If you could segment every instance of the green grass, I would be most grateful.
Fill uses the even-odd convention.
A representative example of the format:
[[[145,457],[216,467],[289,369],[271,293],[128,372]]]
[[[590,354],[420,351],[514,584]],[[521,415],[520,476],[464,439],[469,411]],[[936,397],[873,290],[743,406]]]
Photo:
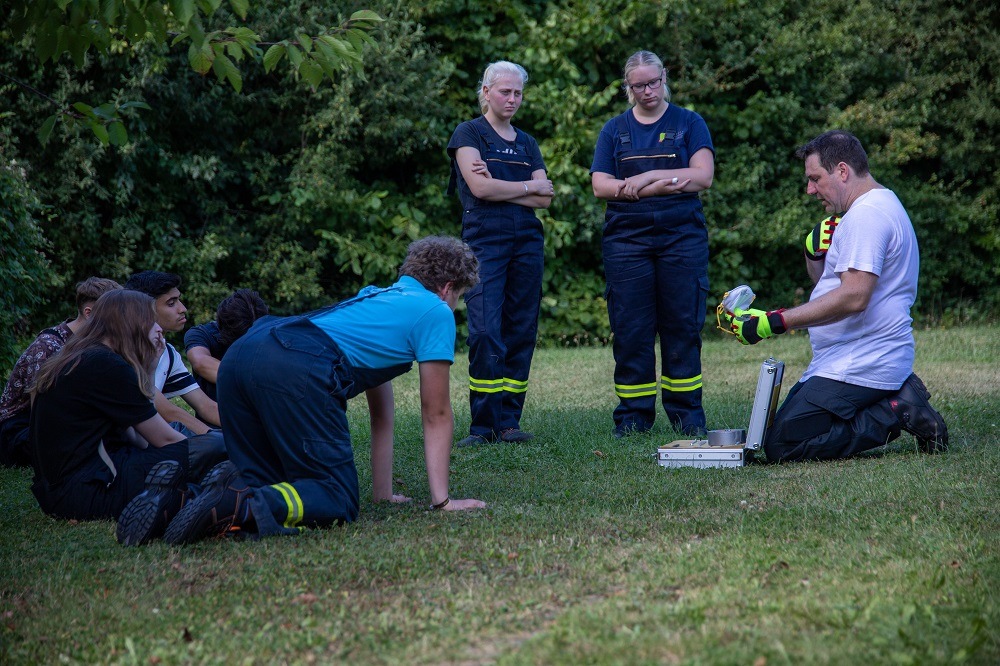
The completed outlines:
[[[73,524],[44,517],[29,493],[29,471],[0,470],[0,662],[14,664],[100,663],[593,664],[994,664],[1000,662],[1000,549],[1000,387],[996,369],[1000,346],[993,328],[917,332],[917,368],[950,426],[952,449],[942,456],[919,455],[909,434],[881,450],[846,461],[721,470],[663,469],[654,462],[655,445],[675,437],[659,417],[653,436],[620,442],[610,437],[612,354],[606,348],[538,351],[523,426],[539,434],[535,442],[454,451],[452,494],[485,499],[488,510],[464,514],[428,513],[415,371],[397,381],[397,489],[416,498],[413,506],[371,505],[365,412],[361,402],[351,407],[363,493],[362,517],[350,526],[258,542],[211,541],[184,548],[119,548],[111,521]],[[703,350],[709,427],[745,427],[759,364],[770,353],[786,362],[785,392],[810,358],[806,335],[790,335],[750,348],[711,335]],[[460,358],[452,374],[459,437],[467,431],[466,359]]]

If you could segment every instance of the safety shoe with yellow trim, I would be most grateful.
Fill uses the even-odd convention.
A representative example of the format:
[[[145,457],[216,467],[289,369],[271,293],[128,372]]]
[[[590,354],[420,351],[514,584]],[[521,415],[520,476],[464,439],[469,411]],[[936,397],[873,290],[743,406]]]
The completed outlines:
[[[118,542],[125,546],[137,546],[146,544],[163,535],[166,528],[172,519],[180,510],[188,494],[184,479],[185,475],[181,464],[174,460],[164,460],[153,465],[144,481],[145,489],[128,503],[119,516],[116,533]]]
[[[201,482],[201,492],[185,505],[170,522],[164,535],[164,540],[171,545],[189,544],[204,538],[223,535],[234,530],[238,530],[249,520],[249,507],[246,501],[250,493],[250,489],[233,463],[226,460],[212,468]]]

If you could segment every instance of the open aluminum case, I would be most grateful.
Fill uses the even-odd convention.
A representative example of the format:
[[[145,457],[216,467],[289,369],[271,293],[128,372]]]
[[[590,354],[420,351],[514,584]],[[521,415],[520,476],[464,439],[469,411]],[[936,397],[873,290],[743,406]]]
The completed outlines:
[[[772,422],[778,403],[784,367],[784,363],[768,357],[762,364],[757,384],[750,421],[745,440],[739,443],[721,446],[711,445],[707,439],[677,440],[658,448],[657,459],[660,466],[671,468],[676,467],[716,468],[723,467],[740,467],[752,461],[754,454],[762,447],[767,430]]]

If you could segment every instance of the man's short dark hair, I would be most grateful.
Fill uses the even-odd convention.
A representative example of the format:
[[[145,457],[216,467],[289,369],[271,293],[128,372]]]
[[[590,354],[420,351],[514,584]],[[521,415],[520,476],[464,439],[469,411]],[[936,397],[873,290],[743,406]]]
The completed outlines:
[[[238,289],[230,296],[221,301],[216,311],[216,320],[223,345],[228,347],[240,337],[245,334],[256,320],[267,315],[269,311],[268,307],[256,291],[248,289]]]
[[[469,289],[479,282],[479,263],[470,247],[459,239],[445,236],[429,236],[410,243],[407,255],[399,271],[400,276],[409,276],[415,278],[428,290],[436,292],[450,281],[455,289]]]
[[[139,291],[148,295],[155,299],[175,288],[179,288],[181,281],[181,277],[175,274],[148,270],[132,274],[123,288]]]
[[[860,141],[852,134],[844,130],[830,130],[818,136],[799,148],[795,153],[798,158],[804,160],[813,154],[818,155],[820,164],[829,174],[841,162],[846,164],[857,174],[863,176],[869,174],[869,167],[867,155]]]
[[[101,295],[112,290],[122,289],[121,285],[112,279],[99,277],[91,277],[76,284],[76,305],[79,313],[83,313],[84,306],[95,303]]]

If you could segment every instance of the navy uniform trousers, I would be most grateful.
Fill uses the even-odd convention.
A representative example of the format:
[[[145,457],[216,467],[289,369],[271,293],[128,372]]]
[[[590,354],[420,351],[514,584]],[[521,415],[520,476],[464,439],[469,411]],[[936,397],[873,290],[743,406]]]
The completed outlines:
[[[323,526],[355,520],[359,510],[359,488],[346,412],[348,399],[407,371],[409,364],[361,374],[350,366],[333,340],[305,316],[262,319],[232,346],[221,363],[217,384],[224,433],[229,456],[251,489],[249,505],[261,536],[298,533],[303,526]],[[353,301],[348,301],[330,307],[340,307]]]
[[[701,331],[705,321],[708,286],[708,234],[701,203],[695,193],[644,198],[634,202],[612,201],[608,203],[602,243],[606,283],[606,297],[613,338],[615,364],[614,381],[619,403],[613,414],[616,432],[645,431],[651,428],[655,419],[657,388],[655,340],[659,335],[662,373],[659,379],[663,407],[674,428],[691,433],[705,428],[706,421],[702,406]],[[674,155],[663,154],[675,148],[665,146],[640,151],[623,149],[616,156],[620,179],[655,169],[686,168]]]
[[[480,263],[480,282],[466,293],[469,356],[471,433],[493,441],[505,430],[519,428],[528,382],[530,366],[536,341],[541,297],[544,259],[542,226],[531,208],[516,204],[502,203],[494,205],[475,207],[464,211],[462,238],[472,249]],[[484,157],[493,178],[511,181],[525,181],[531,178],[530,165],[519,156],[495,152],[491,146]]]
[[[901,435],[900,423],[889,405],[889,400],[897,391],[868,388],[821,377],[812,377],[804,382],[796,383],[775,415],[774,420],[766,435],[764,446],[768,462],[785,462],[809,460],[824,460],[844,458],[887,444]]]

